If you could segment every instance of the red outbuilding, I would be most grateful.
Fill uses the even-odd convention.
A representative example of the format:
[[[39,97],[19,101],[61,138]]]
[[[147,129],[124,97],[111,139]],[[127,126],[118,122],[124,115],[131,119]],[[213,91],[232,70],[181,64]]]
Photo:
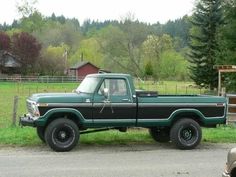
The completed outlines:
[[[101,68],[99,68],[91,63],[87,61],[82,61],[78,63],[69,69],[69,71],[70,75],[75,76],[76,76],[77,81],[78,80],[83,80],[86,75],[91,74],[98,73],[100,69]]]

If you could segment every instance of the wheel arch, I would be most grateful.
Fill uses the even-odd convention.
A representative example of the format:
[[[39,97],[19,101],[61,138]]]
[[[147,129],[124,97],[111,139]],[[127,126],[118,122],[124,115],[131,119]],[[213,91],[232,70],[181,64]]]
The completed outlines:
[[[41,126],[46,126],[51,122],[56,119],[59,118],[65,117],[75,122],[78,126],[78,127],[82,127],[85,121],[84,117],[83,116],[78,110],[71,108],[56,108],[49,110],[45,115],[38,120],[38,125]]]
[[[193,109],[180,109],[176,111],[171,115],[171,126],[176,122],[181,119],[183,118],[187,118],[195,120],[198,124],[202,126],[204,125],[204,121],[205,117],[204,116],[199,110]]]

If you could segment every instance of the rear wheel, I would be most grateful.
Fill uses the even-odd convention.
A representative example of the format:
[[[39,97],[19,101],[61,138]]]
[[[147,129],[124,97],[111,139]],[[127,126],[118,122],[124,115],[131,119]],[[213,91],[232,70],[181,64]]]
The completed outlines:
[[[170,138],[173,143],[180,149],[192,149],[196,147],[200,142],[201,141],[202,133],[201,128],[197,122],[191,119],[185,119],[187,118],[183,119],[182,119],[176,122],[171,129],[170,134]]]
[[[170,140],[170,132],[169,128],[165,127],[161,128],[154,127],[156,128],[150,128],[149,131],[150,134],[153,139],[158,142],[169,142]]]
[[[45,143],[44,132],[45,134],[45,127],[40,127],[40,126],[36,128],[37,134],[41,141]]]
[[[64,151],[69,151],[74,148],[77,144],[79,139],[79,133],[78,126],[71,120],[64,118],[60,118],[51,122],[47,127],[45,133],[45,139],[48,145],[55,151],[63,152]]]

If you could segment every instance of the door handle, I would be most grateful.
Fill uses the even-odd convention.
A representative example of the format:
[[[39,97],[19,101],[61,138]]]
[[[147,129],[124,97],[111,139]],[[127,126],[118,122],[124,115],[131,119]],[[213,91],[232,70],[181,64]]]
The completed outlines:
[[[122,99],[122,101],[127,102],[131,101],[129,100],[131,99]]]

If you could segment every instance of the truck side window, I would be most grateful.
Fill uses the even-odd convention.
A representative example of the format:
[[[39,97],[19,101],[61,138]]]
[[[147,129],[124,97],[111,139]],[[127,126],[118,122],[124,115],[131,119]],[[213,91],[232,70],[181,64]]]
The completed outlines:
[[[128,95],[127,85],[125,80],[123,79],[105,79],[101,85],[101,86],[98,91],[98,94],[102,95],[102,90],[103,92],[104,88],[108,88],[109,90],[109,94],[112,96],[124,96]]]

